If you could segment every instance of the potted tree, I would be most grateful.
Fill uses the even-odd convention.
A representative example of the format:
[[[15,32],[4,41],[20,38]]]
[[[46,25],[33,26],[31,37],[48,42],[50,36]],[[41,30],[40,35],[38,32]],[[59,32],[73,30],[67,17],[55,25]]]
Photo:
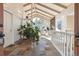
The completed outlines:
[[[38,42],[39,40],[39,32],[40,32],[39,28],[35,26],[34,28],[32,25],[33,24],[28,23],[25,25],[21,25],[19,29],[18,30],[20,36],[26,37],[26,39],[28,39],[32,41],[33,42]]]

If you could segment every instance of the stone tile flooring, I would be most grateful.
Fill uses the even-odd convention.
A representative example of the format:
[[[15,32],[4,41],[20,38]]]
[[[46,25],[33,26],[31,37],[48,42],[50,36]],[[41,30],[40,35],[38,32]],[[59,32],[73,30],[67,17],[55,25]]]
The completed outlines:
[[[4,55],[9,56],[62,56],[60,54],[52,44],[50,41],[42,37],[40,37],[40,42],[39,40],[38,45],[35,43],[30,42],[32,41],[24,40],[19,43],[20,44],[15,44],[12,48],[10,47],[7,48],[7,49],[6,51],[4,47],[4,51]],[[8,52],[10,52],[11,53],[5,54],[5,53],[8,49]],[[9,51],[11,50],[13,51],[11,51]],[[14,47],[15,48],[13,48],[13,47]],[[0,51],[0,53],[1,53],[1,52]]]
[[[30,53],[26,53],[25,51],[24,55],[33,56],[62,56],[60,54],[52,44],[50,41],[44,38],[40,38],[40,40],[38,44],[39,45],[34,45],[34,47],[32,48],[33,49],[28,52]]]
[[[42,37],[40,38],[40,41],[38,42],[38,45],[36,45],[36,43],[33,43],[32,45],[28,45],[31,46],[28,50],[26,48],[27,47],[27,44],[24,43],[23,47],[22,48],[20,47],[14,50],[12,53],[10,53],[9,55],[14,55],[14,56],[61,56],[60,54],[52,44],[50,41]],[[23,51],[23,49],[25,49],[25,51],[23,53],[21,53],[20,48]],[[24,46],[25,45],[25,46]],[[25,48],[24,47],[25,47]],[[23,49],[22,48],[23,48]]]

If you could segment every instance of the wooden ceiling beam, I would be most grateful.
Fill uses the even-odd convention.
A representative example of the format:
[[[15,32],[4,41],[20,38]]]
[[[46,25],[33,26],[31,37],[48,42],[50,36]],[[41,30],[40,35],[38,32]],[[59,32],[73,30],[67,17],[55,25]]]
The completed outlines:
[[[48,9],[57,13],[59,13],[61,12],[54,9],[47,6],[40,3],[36,3],[36,4]]]
[[[54,4],[65,9],[67,9],[67,7],[59,3],[52,3]]]
[[[45,19],[45,20],[49,20],[53,18],[50,18],[43,15],[39,14],[37,15],[35,14],[31,16],[36,17],[41,17]],[[31,17],[30,15],[29,17]]]
[[[54,16],[54,15],[47,12],[38,8],[35,9],[45,13],[50,15],[53,16]],[[27,10],[24,12],[27,12],[31,10],[31,9]]]
[[[27,3],[22,6],[25,7],[31,4],[32,3]]]
[[[56,16],[55,15],[51,14],[50,13],[45,11],[38,8],[35,8],[40,11],[48,14],[52,16]]]
[[[51,17],[44,14],[37,11],[37,14],[40,14],[50,18],[54,17],[53,16]],[[30,13],[26,15],[29,15],[27,16],[31,15],[31,13]],[[32,12],[32,14],[35,13],[36,12]]]
[[[26,12],[33,10],[32,9],[31,8],[25,11]],[[34,8],[33,7],[33,9],[34,9]]]

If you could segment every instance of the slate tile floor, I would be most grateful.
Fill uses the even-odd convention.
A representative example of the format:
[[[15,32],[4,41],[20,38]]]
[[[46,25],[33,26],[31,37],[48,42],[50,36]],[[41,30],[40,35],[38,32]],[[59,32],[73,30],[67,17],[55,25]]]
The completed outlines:
[[[40,38],[40,40],[38,44],[39,45],[33,45],[34,47],[32,49],[32,51],[31,49],[29,53],[25,52],[24,55],[33,56],[62,56],[60,54],[52,44],[50,41],[44,38]]]
[[[5,54],[6,51],[4,47],[4,49],[2,49],[4,53],[4,54],[2,55],[6,56],[4,55],[9,56],[62,56],[60,54],[52,44],[50,41],[45,38],[41,37],[40,36],[40,41],[39,41],[37,46],[36,43],[33,43],[33,44],[27,40],[20,41],[22,42],[18,44],[15,44],[15,46],[12,46],[15,48],[13,49],[10,47],[7,48],[8,52],[9,52],[10,50],[10,52],[11,53]],[[11,50],[12,50],[11,52],[10,49]],[[0,51],[0,53],[1,53],[1,52]]]

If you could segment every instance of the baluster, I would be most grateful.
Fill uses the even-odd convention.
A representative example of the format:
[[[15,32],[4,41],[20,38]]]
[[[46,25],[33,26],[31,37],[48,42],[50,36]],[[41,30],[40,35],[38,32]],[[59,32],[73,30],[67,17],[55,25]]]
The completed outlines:
[[[66,34],[64,34],[65,39],[64,40],[64,55],[66,55]]]
[[[72,43],[73,45],[73,35],[71,35],[70,40],[71,40],[70,47],[71,45],[70,52],[70,56],[74,55],[73,54],[72,47],[73,49]]]

